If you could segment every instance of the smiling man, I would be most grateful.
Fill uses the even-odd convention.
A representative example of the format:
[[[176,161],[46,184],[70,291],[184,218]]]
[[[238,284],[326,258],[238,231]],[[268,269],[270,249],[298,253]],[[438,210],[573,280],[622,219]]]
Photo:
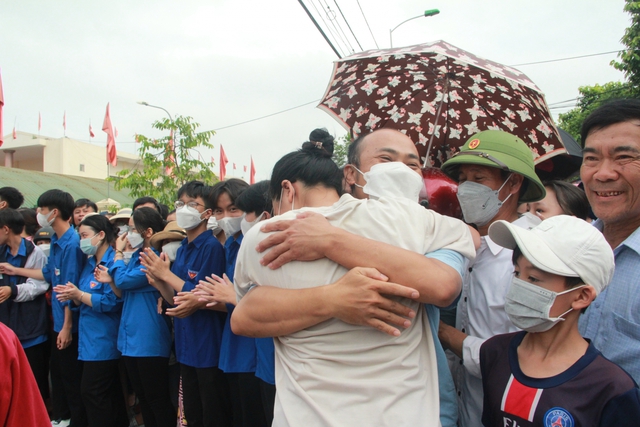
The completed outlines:
[[[580,320],[580,331],[584,336],[593,340],[593,344],[609,359],[619,365],[632,375],[636,382],[640,381],[640,274],[640,100],[628,99],[608,103],[595,110],[583,123],[581,134],[584,145],[581,175],[587,196],[595,214],[599,219],[593,224],[600,230],[614,251],[616,268],[610,287],[601,293]]]

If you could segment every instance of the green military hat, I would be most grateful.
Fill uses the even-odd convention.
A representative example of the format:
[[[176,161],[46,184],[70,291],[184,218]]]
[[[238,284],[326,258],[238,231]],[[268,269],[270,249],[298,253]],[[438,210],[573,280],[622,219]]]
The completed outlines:
[[[524,141],[517,137],[506,132],[494,130],[488,130],[473,135],[454,156],[443,164],[442,169],[446,174],[457,180],[457,171],[460,164],[471,164],[492,167],[523,175],[527,184],[526,190],[520,199],[521,203],[538,201],[545,197],[546,193],[544,186],[535,172],[533,154]]]

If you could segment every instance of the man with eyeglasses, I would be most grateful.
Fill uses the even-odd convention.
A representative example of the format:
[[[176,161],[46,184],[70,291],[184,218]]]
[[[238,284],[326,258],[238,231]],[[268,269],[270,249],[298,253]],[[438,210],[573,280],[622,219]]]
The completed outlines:
[[[180,364],[182,380],[184,412],[190,426],[222,426],[231,425],[226,378],[218,367],[221,339],[226,313],[206,309],[206,302],[200,302],[198,297],[192,292],[199,281],[213,274],[222,276],[225,268],[224,248],[207,228],[207,222],[212,213],[212,202],[210,198],[210,187],[198,181],[190,181],[178,190],[178,199],[175,203],[178,226],[184,229],[187,235],[177,252],[175,261],[171,267],[167,255],[159,256],[149,249],[141,256],[141,263],[145,268],[151,284],[158,289],[166,300],[175,307],[167,309],[166,313],[174,318],[176,358]]]

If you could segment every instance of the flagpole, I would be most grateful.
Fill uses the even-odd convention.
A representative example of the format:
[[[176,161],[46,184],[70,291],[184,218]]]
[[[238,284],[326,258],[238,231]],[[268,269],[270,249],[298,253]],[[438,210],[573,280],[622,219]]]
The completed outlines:
[[[110,190],[109,179],[108,179],[110,176],[110,164],[107,160],[107,168],[108,166],[107,175],[107,180],[106,178],[107,186],[107,199],[111,198],[110,197]]]

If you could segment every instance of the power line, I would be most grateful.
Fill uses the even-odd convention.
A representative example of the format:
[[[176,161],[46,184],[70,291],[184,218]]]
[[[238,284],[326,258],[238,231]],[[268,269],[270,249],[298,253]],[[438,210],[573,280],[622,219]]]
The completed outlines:
[[[359,47],[362,52],[364,50],[361,45],[359,41],[353,31],[351,27],[346,18],[341,10],[340,6],[338,5],[337,0],[334,0],[334,2],[343,19],[347,25],[352,35]]]
[[[340,54],[336,49],[317,22],[310,12],[301,0],[298,0],[298,1],[305,11],[325,40],[330,46],[334,52],[338,57],[340,59],[342,58]]]
[[[362,8],[359,2],[359,0],[356,0],[359,8],[367,26],[373,39],[376,46],[376,48],[380,49],[375,38],[370,27]]]
[[[556,62],[569,60],[582,58],[596,56],[605,55],[615,53],[623,52],[625,50],[615,50],[617,51],[612,51],[593,54],[584,55],[571,57],[562,58],[550,60],[541,61],[526,63],[510,65],[512,67],[531,65],[546,63]]]
[[[335,41],[337,46],[339,47],[342,52],[342,55],[345,56],[344,42],[340,43],[341,41],[339,35],[337,35],[325,19],[324,15],[318,8],[313,0],[310,0],[313,7],[325,26],[328,31]],[[322,10],[322,5],[320,5],[320,9]],[[346,50],[348,53],[348,46]],[[328,14],[326,18],[329,18]],[[335,29],[335,24],[334,27]]]
[[[270,114],[256,118],[230,125],[214,129],[214,131],[217,131],[245,124],[259,120],[277,115],[286,112],[299,108],[315,103],[319,102],[320,99],[312,101],[300,105],[283,110]]]
[[[338,36],[343,43],[347,46],[347,50],[350,55],[355,52],[351,43],[344,31],[341,24],[337,18],[337,14],[331,9],[326,0],[319,0],[320,3],[324,3],[327,11],[326,12],[327,17],[331,24],[337,32]]]

